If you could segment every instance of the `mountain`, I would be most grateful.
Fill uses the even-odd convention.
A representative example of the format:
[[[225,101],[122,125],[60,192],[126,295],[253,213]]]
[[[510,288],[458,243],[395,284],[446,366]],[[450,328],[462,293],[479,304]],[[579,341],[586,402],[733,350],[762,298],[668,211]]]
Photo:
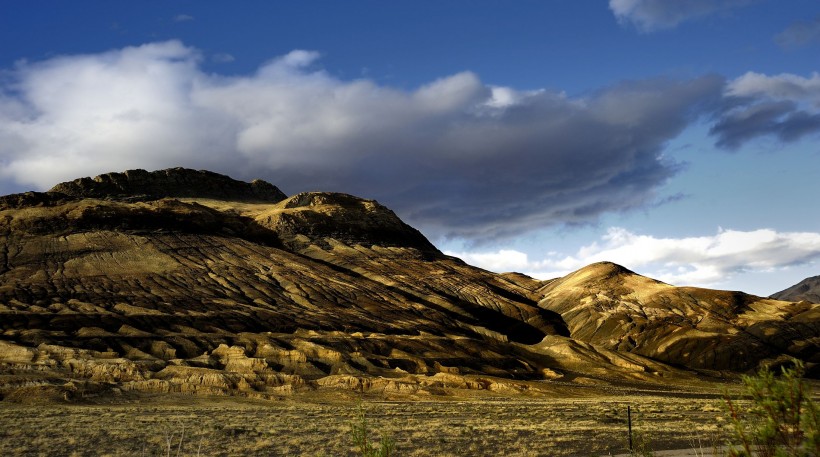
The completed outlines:
[[[310,192],[288,197],[264,180],[246,184],[211,172],[175,169],[152,172],[137,170],[60,183],[48,192],[0,196],[0,396],[7,400],[56,399],[141,392],[173,392],[270,398],[287,393],[338,388],[406,395],[441,394],[476,390],[510,393],[538,392],[569,385],[683,386],[754,369],[760,364],[782,363],[789,356],[801,357],[813,368],[820,362],[820,305],[772,300],[739,293],[668,286],[609,263],[593,264],[563,278],[542,282],[517,273],[494,274],[443,254],[420,233],[378,202],[338,193]]]
[[[560,313],[567,324],[573,338],[621,352],[636,354],[669,364],[697,369],[744,371],[752,369],[763,359],[774,359],[786,355],[814,361],[818,356],[816,337],[820,331],[820,306],[804,303],[787,302],[753,296],[741,292],[723,291],[689,287],[676,287],[638,275],[618,265],[605,262],[591,265],[567,276],[550,282],[539,289],[540,307]]]
[[[813,276],[805,279],[799,283],[782,291],[775,293],[769,297],[778,300],[801,301],[807,301],[813,303],[820,303],[820,276]]]

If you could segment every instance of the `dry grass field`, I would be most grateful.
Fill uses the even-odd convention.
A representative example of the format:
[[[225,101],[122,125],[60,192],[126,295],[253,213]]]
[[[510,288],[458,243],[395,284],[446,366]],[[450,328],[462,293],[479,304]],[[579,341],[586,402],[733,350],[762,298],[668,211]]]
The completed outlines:
[[[350,427],[360,401],[352,396],[320,398],[292,398],[269,402],[254,402],[222,398],[166,397],[107,405],[32,405],[0,404],[0,456],[47,456],[335,456],[356,455],[350,440]],[[618,395],[589,398],[486,398],[463,400],[441,398],[413,401],[388,401],[365,398],[361,403],[374,436],[381,431],[390,432],[396,441],[396,456],[581,456],[619,454],[626,450],[626,405],[632,405],[635,432],[651,438],[653,449],[689,448],[697,438],[708,451],[717,432],[722,414],[720,398]]]

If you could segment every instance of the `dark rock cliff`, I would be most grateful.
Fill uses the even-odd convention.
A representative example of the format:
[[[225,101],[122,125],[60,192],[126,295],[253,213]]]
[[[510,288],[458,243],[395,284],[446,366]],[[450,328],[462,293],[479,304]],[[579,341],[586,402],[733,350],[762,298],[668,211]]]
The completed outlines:
[[[199,198],[240,201],[276,203],[285,199],[286,195],[275,186],[262,180],[256,180],[250,183],[235,180],[227,176],[203,170],[198,171],[182,168],[172,168],[151,172],[139,169],[126,171],[122,173],[108,173],[92,178],[82,178],[56,185],[49,191],[77,197],[90,198],[135,199],[155,199],[167,197],[184,198]]]

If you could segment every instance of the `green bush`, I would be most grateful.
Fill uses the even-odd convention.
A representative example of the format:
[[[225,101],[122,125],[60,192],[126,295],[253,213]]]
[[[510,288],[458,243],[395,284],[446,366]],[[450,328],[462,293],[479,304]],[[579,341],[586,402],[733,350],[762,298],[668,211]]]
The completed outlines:
[[[728,455],[732,457],[820,457],[820,442],[818,408],[812,400],[809,386],[803,380],[804,366],[802,362],[795,359],[790,368],[782,367],[778,376],[768,368],[761,369],[756,376],[746,376],[742,378],[746,395],[751,397],[751,405],[746,411],[742,410],[738,402],[733,400],[726,394],[725,399],[729,418],[730,436]]]
[[[377,443],[369,438],[368,424],[365,412],[364,406],[360,403],[357,410],[356,416],[351,423],[351,435],[353,443],[358,449],[359,455],[363,457],[390,457],[393,453],[395,445],[395,440],[389,435],[383,433]]]

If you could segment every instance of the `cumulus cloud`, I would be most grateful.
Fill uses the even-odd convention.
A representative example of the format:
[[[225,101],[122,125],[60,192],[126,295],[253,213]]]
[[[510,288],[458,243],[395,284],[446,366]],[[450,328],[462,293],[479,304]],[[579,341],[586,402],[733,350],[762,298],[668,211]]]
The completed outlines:
[[[725,90],[727,108],[723,111],[712,127],[711,132],[717,139],[717,144],[722,147],[734,149],[754,138],[770,135],[786,142],[793,141],[820,132],[820,74],[814,73],[809,77],[787,74],[771,76],[752,72],[748,72],[729,83]]]
[[[228,77],[203,72],[201,53],[175,40],[93,54],[60,57],[41,62],[19,64],[0,83],[0,181],[46,189],[59,181],[128,168],[158,169],[177,165],[210,169],[246,179],[258,177],[270,180],[291,193],[306,190],[336,190],[378,199],[430,235],[490,239],[557,224],[586,223],[603,213],[639,207],[655,200],[657,189],[678,171],[678,165],[662,158],[664,144],[679,134],[708,105],[721,97],[724,80],[715,76],[683,81],[658,79],[619,83],[580,98],[546,90],[526,91],[487,85],[470,71],[447,76],[412,90],[392,88],[367,79],[341,80],[318,68],[318,53],[298,50],[266,62],[254,74]]]
[[[785,48],[794,48],[807,45],[811,43],[820,42],[820,15],[812,20],[806,21],[799,21],[792,24],[780,33],[775,36],[775,42]]]
[[[217,148],[230,148],[229,140],[210,130],[219,129],[222,118],[195,107],[190,98],[192,89],[202,76],[198,69],[199,54],[177,42],[168,42],[92,55],[62,57],[39,63],[23,65],[15,70],[16,79],[3,87],[4,96],[0,109],[0,178],[44,189],[57,181],[101,171],[140,167],[152,168],[173,166],[182,158],[194,158],[203,165],[216,165],[224,160]],[[204,147],[207,141],[217,141],[214,146]]]
[[[609,7],[620,23],[631,23],[643,32],[650,32],[662,29],[672,28],[685,21],[694,18],[708,15],[714,13],[744,6],[753,2],[755,0],[677,0],[673,1],[665,0],[609,0]]]
[[[806,264],[820,259],[820,232],[779,232],[769,229],[746,231],[720,229],[715,235],[683,238],[659,238],[647,235],[639,235],[625,229],[615,227],[608,230],[601,240],[582,247],[573,255],[561,256],[555,252],[540,260],[531,260],[527,254],[513,250],[501,250],[494,252],[448,252],[475,265],[494,271],[520,271],[542,279],[558,277],[594,262],[611,261],[646,275],[677,285],[708,286],[723,282],[738,274],[753,271],[768,271]]]

